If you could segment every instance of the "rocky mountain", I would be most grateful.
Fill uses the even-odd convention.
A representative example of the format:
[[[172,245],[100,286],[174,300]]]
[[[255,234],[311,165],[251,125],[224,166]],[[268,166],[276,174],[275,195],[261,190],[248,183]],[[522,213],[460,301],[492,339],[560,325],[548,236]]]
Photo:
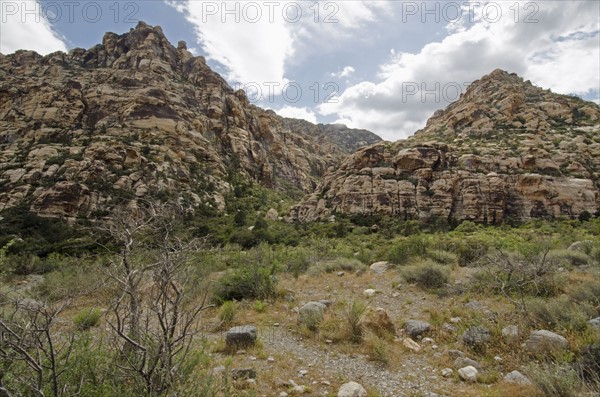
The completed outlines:
[[[383,141],[379,136],[370,131],[362,129],[352,129],[343,124],[313,124],[307,121],[299,119],[286,119],[287,125],[293,130],[302,131],[316,139],[318,143],[328,145],[332,144],[348,154],[355,152],[359,148]]]
[[[328,218],[335,213],[370,215],[383,214],[405,219],[469,220],[496,224],[507,219],[524,220],[535,218],[574,218],[587,211],[592,214],[600,210],[600,107],[575,97],[558,95],[538,87],[514,74],[497,70],[471,84],[458,101],[435,113],[424,128],[408,139],[392,143],[382,142],[359,150],[350,156],[335,170],[325,175],[315,192],[294,207],[290,215],[292,219],[303,221]]]
[[[100,44],[88,49],[74,49],[67,53],[57,52],[43,57],[32,51],[21,51],[8,55],[0,55],[0,211],[21,204],[44,216],[84,217],[109,209],[115,202],[153,197],[183,200],[193,206],[205,205],[224,208],[223,193],[232,188],[226,181],[228,173],[242,173],[267,186],[279,189],[311,192],[325,171],[358,146],[381,140],[373,134],[341,127],[316,126],[307,122],[284,118],[250,104],[243,90],[235,91],[216,73],[207,66],[203,57],[193,57],[183,41],[172,47],[159,26],[153,27],[141,22],[136,28],[122,35],[107,33]]]

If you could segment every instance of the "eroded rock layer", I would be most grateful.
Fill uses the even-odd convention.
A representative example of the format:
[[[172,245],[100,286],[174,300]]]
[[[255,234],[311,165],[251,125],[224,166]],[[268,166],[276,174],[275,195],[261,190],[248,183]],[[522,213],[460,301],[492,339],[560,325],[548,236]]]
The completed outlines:
[[[291,219],[302,221],[325,219],[336,213],[369,215],[378,214],[390,215],[402,219],[418,219],[469,220],[496,224],[507,219],[524,220],[535,218],[574,218],[587,211],[592,215],[600,209],[600,109],[596,104],[568,96],[557,95],[534,86],[514,74],[497,70],[472,84],[461,98],[446,109],[438,112],[429,120],[426,127],[408,139],[392,143],[379,143],[359,150],[350,156],[336,169],[326,174],[314,193],[308,196],[290,212]]]
[[[182,41],[175,47],[168,42],[160,28],[140,23],[136,28],[123,35],[106,33],[101,44],[88,50],[74,49],[67,54],[59,52],[43,57],[32,51],[19,51],[14,54],[0,56],[0,211],[22,204],[41,215],[75,217],[105,211],[118,201],[128,200],[134,205],[137,200],[153,197],[184,201],[192,206],[205,205],[223,209],[223,193],[230,189],[225,177],[231,172],[242,173],[267,186],[279,189],[295,189],[311,192],[326,169],[355,147],[380,140],[375,134],[344,128],[324,134],[321,127],[305,122],[283,118],[250,104],[244,92],[234,90],[207,66],[203,57],[193,57]]]

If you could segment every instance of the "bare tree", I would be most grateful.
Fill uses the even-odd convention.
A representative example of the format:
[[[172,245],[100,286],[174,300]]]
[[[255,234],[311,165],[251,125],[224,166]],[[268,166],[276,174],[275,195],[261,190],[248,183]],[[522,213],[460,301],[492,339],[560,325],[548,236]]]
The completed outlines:
[[[555,292],[556,286],[554,278],[558,268],[558,262],[549,255],[551,248],[550,242],[542,242],[540,251],[523,254],[507,252],[501,249],[497,249],[482,258],[478,264],[483,266],[487,279],[493,281],[491,286],[507,298],[527,317],[529,317],[525,296],[529,295],[538,296],[546,296]]]
[[[111,315],[107,317],[109,325],[121,343],[117,345],[122,359],[117,366],[128,376],[134,375],[145,395],[152,396],[164,394],[172,387],[180,375],[180,370],[188,356],[193,337],[198,333],[199,313],[206,308],[206,290],[202,291],[198,288],[199,284],[190,265],[190,256],[199,249],[199,241],[184,241],[174,235],[179,215],[173,207],[162,205],[134,212],[122,210],[118,211],[106,229],[120,250],[112,262],[110,270],[110,279],[115,281],[115,294],[110,309]]]
[[[13,393],[30,395],[45,396],[47,391],[53,397],[78,395],[82,382],[74,386],[62,381],[62,376],[73,360],[72,353],[74,345],[75,334],[67,335],[59,335],[55,330],[60,314],[67,307],[68,302],[53,305],[28,298],[10,296],[6,293],[0,295],[1,312],[0,317],[0,357],[2,364],[0,371],[0,396],[9,396]],[[9,390],[10,386],[3,383],[4,378],[9,371],[16,381],[15,390]]]

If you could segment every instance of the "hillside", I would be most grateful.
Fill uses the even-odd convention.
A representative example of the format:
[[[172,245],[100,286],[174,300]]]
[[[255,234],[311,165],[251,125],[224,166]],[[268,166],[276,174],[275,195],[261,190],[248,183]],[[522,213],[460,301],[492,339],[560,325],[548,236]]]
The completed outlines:
[[[32,51],[21,51],[8,55],[0,55],[0,211],[21,205],[43,216],[71,218],[101,214],[117,203],[157,197],[182,201],[193,207],[206,206],[217,210],[224,207],[224,194],[232,189],[227,178],[232,174],[243,175],[268,187],[286,192],[299,191],[311,193],[325,170],[363,143],[381,141],[375,134],[339,127],[316,126],[306,122],[284,118],[250,104],[243,90],[235,91],[216,73],[207,66],[203,57],[193,57],[183,41],[174,48],[160,29],[141,22],[126,34],[106,33],[101,43],[89,49],[73,49],[68,54],[57,52],[43,57]]]
[[[536,218],[575,218],[585,213],[593,214],[600,209],[600,107],[575,97],[558,95],[538,87],[514,74],[497,70],[472,84],[457,102],[435,113],[424,128],[408,139],[392,143],[381,142],[359,150],[347,158],[340,167],[324,176],[316,191],[291,210],[291,218],[302,221],[325,219],[336,213],[355,215],[390,215],[402,219],[457,221],[468,220],[495,224],[507,220],[521,221]]]

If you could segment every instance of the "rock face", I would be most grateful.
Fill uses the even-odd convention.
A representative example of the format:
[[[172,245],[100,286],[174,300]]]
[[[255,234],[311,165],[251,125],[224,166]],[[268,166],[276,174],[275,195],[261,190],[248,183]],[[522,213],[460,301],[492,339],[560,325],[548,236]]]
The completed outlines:
[[[281,117],[252,105],[242,90],[235,91],[217,74],[207,66],[203,57],[193,57],[183,42],[176,47],[170,44],[159,27],[140,22],[135,29],[122,35],[106,33],[101,43],[87,50],[76,48],[67,53],[57,52],[43,57],[32,51],[22,51],[0,56],[0,211],[22,204],[43,216],[87,216],[105,211],[118,201],[134,202],[155,197],[181,202],[193,208],[202,206],[223,209],[223,194],[233,189],[226,180],[229,173],[240,173],[269,187],[311,192],[322,174],[345,154],[364,144],[370,144],[381,140],[375,135],[362,130],[353,130],[340,126],[316,126],[310,123]]]
[[[421,220],[441,219],[447,221],[466,220],[489,223],[498,223],[508,219],[525,220],[536,218],[575,218],[586,211],[592,214],[600,209],[599,183],[600,179],[600,108],[596,104],[573,97],[554,94],[534,86],[513,74],[497,70],[472,84],[461,98],[446,109],[435,113],[425,128],[408,139],[392,143],[384,142],[360,149],[345,160],[340,167],[326,174],[314,193],[304,198],[290,213],[290,219],[302,221],[326,219],[335,213],[370,215],[387,215],[406,220],[412,219]]]

